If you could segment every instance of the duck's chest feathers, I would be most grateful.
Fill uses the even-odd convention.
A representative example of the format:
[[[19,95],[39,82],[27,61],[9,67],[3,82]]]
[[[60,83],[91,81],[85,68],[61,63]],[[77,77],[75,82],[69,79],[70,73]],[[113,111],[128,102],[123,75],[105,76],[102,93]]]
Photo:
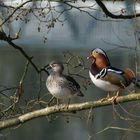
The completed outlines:
[[[108,91],[114,91],[118,90],[119,87],[110,83],[111,82],[100,79],[97,78],[95,74],[94,76],[91,71],[89,71],[89,75],[92,81],[95,85],[103,90]]]
[[[50,93],[57,98],[63,99],[66,98],[71,98],[72,96],[71,90],[69,90],[65,84],[65,79],[63,77],[55,75],[54,77],[54,75],[50,75],[47,80],[46,85]]]

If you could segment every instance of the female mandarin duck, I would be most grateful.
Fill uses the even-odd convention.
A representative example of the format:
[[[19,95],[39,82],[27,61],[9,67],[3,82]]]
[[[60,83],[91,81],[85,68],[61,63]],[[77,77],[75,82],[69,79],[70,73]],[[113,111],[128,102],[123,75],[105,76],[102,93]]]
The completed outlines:
[[[92,64],[90,69],[89,71],[89,75],[92,81],[95,85],[103,90],[108,92],[109,93],[113,91],[117,92],[116,93],[116,95],[111,98],[109,96],[106,98],[112,101],[115,101],[116,99],[119,95],[120,89],[122,89],[129,86],[131,83],[136,81],[135,75],[133,71],[132,70],[128,68],[124,70],[125,71],[112,67],[106,53],[102,49],[98,48],[97,48],[93,50],[92,49],[90,56],[87,58],[92,60]]]
[[[52,70],[52,71],[48,77],[46,83],[46,85],[49,91],[52,95],[58,99],[69,99],[73,97],[74,96],[84,96],[82,92],[80,90],[80,85],[76,82],[74,78],[68,75],[63,74],[64,67],[62,63],[57,61],[53,61],[49,64],[48,68],[51,68]]]

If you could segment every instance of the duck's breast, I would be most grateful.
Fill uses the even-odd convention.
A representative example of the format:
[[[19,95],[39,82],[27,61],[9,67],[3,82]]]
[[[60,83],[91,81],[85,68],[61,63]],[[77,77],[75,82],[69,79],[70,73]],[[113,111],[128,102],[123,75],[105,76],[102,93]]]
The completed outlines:
[[[118,90],[119,87],[110,83],[110,82],[100,79],[97,79],[89,70],[89,75],[91,79],[92,82],[98,87],[105,91],[114,91]]]

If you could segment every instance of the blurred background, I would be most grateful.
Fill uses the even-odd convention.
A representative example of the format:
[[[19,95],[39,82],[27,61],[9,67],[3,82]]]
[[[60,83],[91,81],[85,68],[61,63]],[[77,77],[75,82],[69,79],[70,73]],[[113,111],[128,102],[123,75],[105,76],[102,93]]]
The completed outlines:
[[[4,26],[6,31],[10,30],[10,34],[13,34],[21,28],[21,35],[19,39],[14,41],[14,43],[20,45],[29,55],[34,57],[33,60],[38,67],[44,66],[53,60],[67,61],[68,57],[63,57],[69,52],[76,56],[80,56],[84,61],[87,68],[90,68],[90,62],[86,58],[89,54],[91,50],[98,47],[104,49],[107,53],[110,59],[112,65],[118,68],[123,69],[127,67],[132,68],[136,73],[139,69],[139,53],[139,18],[135,19],[121,20],[106,18],[98,6],[96,5],[94,10],[88,12],[99,20],[96,20],[85,13],[74,9],[65,12],[61,18],[64,22],[57,22],[48,33],[45,24],[41,23],[33,16],[30,17],[30,22],[26,23],[18,20]],[[111,140],[112,138],[115,140],[126,140],[139,139],[140,132],[135,133],[131,131],[119,130],[117,128],[126,128],[131,129],[140,128],[139,120],[140,116],[139,109],[139,102],[130,102],[124,104],[94,109],[78,112],[74,114],[59,113],[48,117],[39,118],[28,122],[16,128],[8,129],[1,132],[0,140],[28,140],[26,139],[43,140],[47,139],[54,140],[58,139],[65,140],[88,140],[92,139],[103,140]],[[9,87],[18,85],[18,83],[21,77],[27,60],[16,50],[3,41],[0,41],[0,82],[1,90],[5,85]],[[25,107],[26,102],[37,98],[40,87],[39,77],[36,71],[30,65],[24,85],[24,93],[21,102],[18,104],[22,107]],[[81,85],[85,98],[76,98],[71,102],[81,102],[95,100],[106,97],[106,93],[91,84],[86,91]],[[115,4],[111,1],[109,2],[105,2],[107,7],[113,12],[119,11],[123,6],[131,13],[134,9],[133,3],[121,2],[115,2]],[[43,73],[42,78],[42,84],[40,96],[45,95],[44,99],[49,100],[51,97],[48,92],[45,85],[47,74]],[[81,0],[77,5],[91,5],[93,1],[86,1],[84,4]],[[82,86],[83,83],[85,79],[74,77]],[[83,70],[81,74],[88,77],[88,70]],[[5,94],[9,96],[14,93],[10,91],[6,91]],[[122,91],[122,96],[130,93],[127,91]],[[116,127],[114,128],[107,128],[111,126]],[[139,8],[138,4],[135,8]],[[66,8],[64,6],[60,8]],[[4,15],[4,11],[2,11]]]

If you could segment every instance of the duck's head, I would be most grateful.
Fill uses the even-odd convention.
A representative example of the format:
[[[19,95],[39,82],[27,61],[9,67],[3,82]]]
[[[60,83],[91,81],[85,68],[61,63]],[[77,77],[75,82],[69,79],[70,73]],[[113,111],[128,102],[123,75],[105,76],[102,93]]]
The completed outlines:
[[[62,73],[64,69],[63,63],[58,61],[54,61],[50,62],[50,63],[48,68],[53,70],[53,71],[58,73]]]
[[[97,49],[93,49],[90,54],[89,57],[86,58],[89,59],[93,62],[91,63],[93,63],[97,65],[97,67],[102,68],[104,68],[110,66],[110,63],[106,53],[105,52],[105,51],[99,48],[95,48]]]

